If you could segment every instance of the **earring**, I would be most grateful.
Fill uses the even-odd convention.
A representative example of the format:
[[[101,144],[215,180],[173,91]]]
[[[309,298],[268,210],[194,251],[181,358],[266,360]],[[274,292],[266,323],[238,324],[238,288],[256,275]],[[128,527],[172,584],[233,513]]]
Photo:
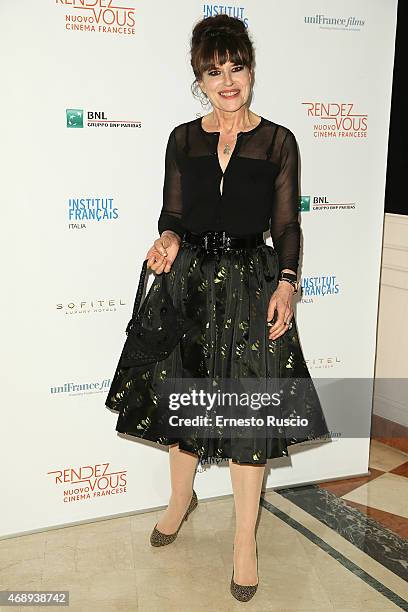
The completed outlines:
[[[203,107],[208,106],[209,102],[209,99],[206,93],[202,91],[203,96],[200,97],[200,101]]]

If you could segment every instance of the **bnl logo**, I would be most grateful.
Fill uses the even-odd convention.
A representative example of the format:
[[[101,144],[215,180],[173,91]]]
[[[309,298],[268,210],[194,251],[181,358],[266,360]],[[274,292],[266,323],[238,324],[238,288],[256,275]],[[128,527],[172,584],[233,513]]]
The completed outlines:
[[[67,128],[83,128],[83,110],[81,109],[66,109],[66,114]]]
[[[310,196],[301,196],[300,199],[300,211],[310,211]]]
[[[83,109],[66,109],[67,128],[83,128],[83,116],[84,114]],[[92,112],[88,111],[87,115],[89,119],[96,120],[98,119],[107,120],[103,111],[94,111]]]

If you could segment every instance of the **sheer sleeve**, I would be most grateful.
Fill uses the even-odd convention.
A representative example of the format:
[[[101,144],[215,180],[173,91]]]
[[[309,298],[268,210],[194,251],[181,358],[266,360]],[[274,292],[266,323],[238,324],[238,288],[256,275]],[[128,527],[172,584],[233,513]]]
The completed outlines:
[[[181,221],[182,210],[181,178],[177,155],[177,145],[174,128],[170,134],[166,148],[165,159],[165,172],[163,188],[163,203],[161,213],[158,222],[158,230],[160,234],[166,230],[172,230],[182,238],[184,231]]]
[[[273,200],[270,224],[271,237],[279,259],[279,272],[287,267],[297,273],[300,248],[300,224],[298,218],[299,195],[298,178],[298,154],[296,138],[288,128],[282,144],[280,158],[280,168],[275,180],[275,191]]]

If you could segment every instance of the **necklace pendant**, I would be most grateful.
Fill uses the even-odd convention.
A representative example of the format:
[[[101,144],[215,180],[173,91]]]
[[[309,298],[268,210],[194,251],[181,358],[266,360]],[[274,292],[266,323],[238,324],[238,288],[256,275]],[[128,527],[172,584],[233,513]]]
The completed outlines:
[[[227,143],[224,148],[223,152],[224,154],[228,154],[229,155],[231,151],[231,148],[229,144]]]

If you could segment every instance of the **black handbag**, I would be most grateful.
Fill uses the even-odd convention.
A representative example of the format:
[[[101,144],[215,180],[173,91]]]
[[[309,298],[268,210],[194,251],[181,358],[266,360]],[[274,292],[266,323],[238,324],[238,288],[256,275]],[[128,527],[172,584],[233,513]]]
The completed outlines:
[[[156,324],[150,328],[143,324],[144,307],[139,310],[141,298],[144,288],[148,260],[144,259],[133,309],[132,317],[127,325],[126,332],[127,336],[119,362],[119,367],[131,367],[148,365],[162,360],[169,356],[190,324],[174,306],[172,299],[168,292],[163,271],[160,276],[160,284],[155,289],[160,291],[160,306],[154,317]]]

